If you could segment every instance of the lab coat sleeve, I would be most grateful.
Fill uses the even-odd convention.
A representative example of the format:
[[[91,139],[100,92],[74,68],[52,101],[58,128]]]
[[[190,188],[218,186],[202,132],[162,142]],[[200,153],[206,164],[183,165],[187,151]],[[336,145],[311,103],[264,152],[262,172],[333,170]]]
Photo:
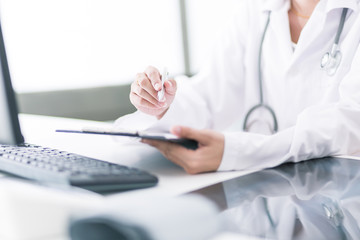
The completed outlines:
[[[353,61],[349,72],[341,81],[338,88],[339,94],[339,100],[331,103],[316,105],[309,107],[299,114],[295,125],[274,135],[270,136],[239,132],[235,133],[225,133],[225,148],[222,162],[218,170],[262,169],[275,166],[285,162],[297,162],[314,158],[320,158],[325,156],[344,155],[352,155],[360,153],[360,72],[358,66],[360,66],[360,48],[358,48]]]

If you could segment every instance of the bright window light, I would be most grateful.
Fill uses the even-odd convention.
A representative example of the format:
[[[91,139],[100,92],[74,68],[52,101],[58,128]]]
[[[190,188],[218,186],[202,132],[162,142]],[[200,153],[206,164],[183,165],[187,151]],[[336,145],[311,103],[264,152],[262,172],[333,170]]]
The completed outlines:
[[[7,53],[14,87],[19,92],[26,92],[68,89],[124,84],[132,81],[136,73],[144,70],[146,66],[153,65],[160,68],[167,66],[172,75],[183,73],[184,69],[179,6],[178,0],[30,0],[0,0],[0,8],[1,18]]]
[[[187,9],[189,40],[189,46],[191,70],[192,73],[197,73],[203,63],[208,57],[209,53],[216,37],[231,19],[239,4],[238,3],[245,0],[186,0]]]

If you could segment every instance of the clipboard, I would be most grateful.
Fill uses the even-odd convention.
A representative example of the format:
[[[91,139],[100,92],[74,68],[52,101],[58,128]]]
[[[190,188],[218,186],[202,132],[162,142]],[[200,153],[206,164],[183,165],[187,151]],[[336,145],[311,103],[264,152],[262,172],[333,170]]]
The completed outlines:
[[[56,132],[63,133],[91,134],[104,135],[119,136],[132,137],[146,139],[156,140],[160,141],[164,141],[173,143],[178,144],[188,149],[195,150],[198,148],[198,142],[194,140],[181,138],[169,133],[159,133],[140,131],[110,130],[98,128],[84,128],[81,130],[64,130],[62,129],[56,130]]]

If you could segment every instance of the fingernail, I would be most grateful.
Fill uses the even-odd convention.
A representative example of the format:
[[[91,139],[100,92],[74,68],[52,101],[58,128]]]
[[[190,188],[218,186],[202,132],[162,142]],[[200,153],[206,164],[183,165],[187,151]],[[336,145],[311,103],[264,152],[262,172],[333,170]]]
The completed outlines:
[[[161,99],[160,100],[159,102],[161,103],[164,103],[166,100],[165,96]]]
[[[154,87],[155,89],[155,90],[159,91],[160,89],[160,84],[158,83],[156,83]]]

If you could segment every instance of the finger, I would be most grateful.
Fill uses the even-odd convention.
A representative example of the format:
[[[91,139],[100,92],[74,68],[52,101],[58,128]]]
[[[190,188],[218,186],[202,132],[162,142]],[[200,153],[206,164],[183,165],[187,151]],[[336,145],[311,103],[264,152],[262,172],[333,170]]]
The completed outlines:
[[[196,152],[191,150],[189,150],[177,144],[164,142],[163,141],[149,140],[142,140],[144,143],[149,142],[149,145],[155,147],[169,160],[183,168],[187,173],[192,174],[200,173],[202,171],[201,168],[201,163],[200,165],[198,160],[197,162]]]
[[[142,98],[143,98],[154,105],[158,106],[159,107],[164,107],[164,103],[160,103],[151,95],[144,89],[142,87],[135,83],[134,82],[131,86],[131,92],[135,93],[137,95]]]
[[[154,67],[150,66],[146,68],[145,73],[150,80],[151,83],[154,89],[157,91],[161,90],[161,78],[159,70]]]
[[[167,94],[171,95],[175,95],[175,94],[177,90],[177,82],[173,79],[171,79],[167,81],[164,84],[165,90]]]
[[[179,126],[175,126],[171,128],[171,132],[181,138],[183,138],[192,139],[197,141],[202,144],[206,144],[210,142],[212,138],[213,137],[209,134],[208,134],[206,130],[199,130],[187,127]]]
[[[159,109],[162,108],[157,105],[155,105],[143,98],[139,96],[133,92],[131,92],[130,95],[130,100],[132,104],[138,108],[139,107],[147,108],[152,109]]]
[[[189,157],[190,152],[189,150],[177,144],[161,141],[146,139],[142,139],[142,142],[154,147],[158,149],[167,159],[184,168],[184,169],[188,168],[187,163],[182,159],[190,159],[190,155]]]
[[[138,73],[136,76],[136,81],[134,82],[138,83],[136,85],[140,86],[142,88],[147,92],[156,100],[157,100],[157,92],[152,85],[150,80],[146,75],[145,73]],[[140,93],[139,95],[141,95]]]

